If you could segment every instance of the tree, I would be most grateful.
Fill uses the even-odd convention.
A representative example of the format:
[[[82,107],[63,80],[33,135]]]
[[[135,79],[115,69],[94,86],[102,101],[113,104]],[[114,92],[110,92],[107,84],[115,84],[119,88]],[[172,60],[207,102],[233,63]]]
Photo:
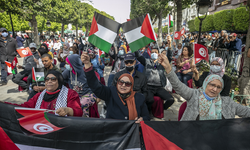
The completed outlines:
[[[154,23],[157,19],[158,21],[158,45],[161,45],[162,43],[162,18],[165,18],[171,9],[168,5],[168,2],[171,0],[131,0],[131,9],[130,18],[133,19],[133,18],[141,16],[147,13],[149,13],[153,20],[152,22]]]
[[[250,1],[248,0],[247,2],[248,22],[248,29],[246,43],[246,49],[244,53],[244,61],[242,74],[238,81],[240,90],[240,94],[245,95],[250,95],[250,58],[247,57],[248,49],[250,45],[250,20],[249,22],[250,18]]]

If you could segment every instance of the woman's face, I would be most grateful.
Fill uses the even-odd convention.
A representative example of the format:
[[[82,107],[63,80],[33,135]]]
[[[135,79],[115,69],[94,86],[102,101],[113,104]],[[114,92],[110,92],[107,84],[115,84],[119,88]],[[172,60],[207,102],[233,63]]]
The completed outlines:
[[[66,49],[67,49],[67,47],[64,43],[63,45],[63,48]]]
[[[165,55],[166,56],[167,55],[167,51],[165,49],[161,54]]]
[[[188,56],[188,51],[187,47],[184,47],[183,50],[183,54],[184,56]]]
[[[46,48],[46,47],[42,45],[41,48],[47,49]]]
[[[51,92],[55,91],[58,87],[59,86],[58,81],[56,77],[57,76],[52,75],[54,74],[49,74],[45,79],[45,87],[47,90],[47,91]]]
[[[208,95],[210,97],[217,97],[221,91],[222,89],[222,83],[218,80],[214,80],[210,82],[209,82],[205,90],[206,95]]]
[[[128,77],[123,77],[117,82],[118,86],[117,87],[119,92],[122,94],[129,93],[131,89],[131,82]],[[130,86],[129,87],[125,85],[127,84],[125,83],[130,83]]]
[[[218,61],[214,61],[210,64],[213,65],[220,66],[220,63]]]

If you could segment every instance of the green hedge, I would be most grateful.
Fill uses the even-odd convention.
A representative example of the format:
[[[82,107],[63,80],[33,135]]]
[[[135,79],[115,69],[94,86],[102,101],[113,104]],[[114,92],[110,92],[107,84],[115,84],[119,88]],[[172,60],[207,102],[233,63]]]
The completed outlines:
[[[239,8],[228,10],[224,10],[217,12],[213,15],[207,15],[207,17],[203,20],[202,25],[202,32],[217,30],[218,31],[224,30],[233,31],[246,31],[248,30],[249,22],[249,13],[246,9],[245,7],[239,7]],[[200,21],[197,16],[195,19],[188,21],[190,32],[199,31],[199,27]],[[200,16],[201,18],[205,16]]]
[[[246,9],[245,7],[240,7],[236,9],[235,8],[233,19],[235,29],[239,31],[246,31],[248,30],[249,22],[249,13]]]
[[[233,25],[234,21],[233,23],[233,18],[235,10],[233,9],[229,10],[224,10],[214,13],[213,21],[214,25],[214,29],[219,31],[224,30],[234,31],[235,30]]]
[[[197,31],[195,28],[194,20],[195,22],[194,18],[193,20],[191,20],[187,22],[188,24],[189,31],[192,32]]]

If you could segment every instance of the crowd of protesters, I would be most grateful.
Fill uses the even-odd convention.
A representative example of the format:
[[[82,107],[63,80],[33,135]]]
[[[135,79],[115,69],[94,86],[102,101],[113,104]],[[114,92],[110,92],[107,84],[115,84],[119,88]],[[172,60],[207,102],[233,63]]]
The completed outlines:
[[[136,52],[132,52],[124,34],[120,33],[117,37],[110,50],[105,56],[101,56],[99,49],[87,41],[87,39],[80,33],[78,38],[64,38],[60,36],[56,37],[52,34],[47,40],[42,33],[40,46],[30,42],[29,47],[33,55],[24,58],[23,65],[17,65],[18,69],[24,70],[14,75],[12,81],[28,91],[29,95],[27,102],[18,106],[33,108],[38,108],[56,110],[56,114],[63,116],[99,117],[97,109],[97,104],[101,99],[105,102],[107,111],[106,118],[128,120],[134,120],[138,123],[143,120],[149,120],[153,118],[153,112],[152,108],[155,101],[155,95],[164,101],[163,106],[164,110],[168,109],[174,103],[174,99],[172,95],[173,91],[167,90],[167,86],[171,85],[176,93],[183,97],[187,102],[187,108],[181,120],[199,120],[226,119],[233,118],[237,115],[244,117],[250,117],[250,109],[234,102],[229,96],[231,84],[231,78],[225,74],[225,65],[223,59],[214,55],[219,48],[225,48],[229,53],[233,51],[241,52],[242,40],[237,34],[233,33],[229,35],[225,30],[220,33],[208,34],[203,34],[201,39],[204,45],[208,47],[210,58],[210,68],[209,72],[204,72],[201,76],[193,62],[192,56],[193,52],[192,44],[198,40],[196,34],[183,34],[181,43],[176,43],[171,34],[164,36],[163,43],[159,46],[157,42],[150,43]],[[15,39],[9,36],[8,31],[4,28],[0,28],[1,81],[2,86],[7,84],[7,75],[5,61],[12,62],[17,55],[16,49],[23,46],[24,39],[19,34]],[[31,78],[32,68],[42,68],[44,75],[44,81],[38,82],[33,82]],[[104,70],[106,66],[111,66],[111,71],[109,74],[108,81],[104,81]],[[196,88],[191,88],[187,82],[195,82]],[[22,80],[24,77],[28,77],[27,81]]]

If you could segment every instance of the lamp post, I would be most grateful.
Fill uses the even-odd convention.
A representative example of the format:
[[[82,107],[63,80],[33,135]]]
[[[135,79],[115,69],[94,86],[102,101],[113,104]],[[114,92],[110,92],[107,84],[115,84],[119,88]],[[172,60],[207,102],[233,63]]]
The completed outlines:
[[[46,24],[49,29],[49,38],[50,36],[50,32],[51,22],[50,24],[49,20],[47,20]]]
[[[212,1],[208,0],[198,0],[200,1],[196,2],[196,5],[198,9],[197,8],[198,12],[197,10],[198,19],[200,20],[199,32],[198,39],[198,44],[201,44],[200,38],[201,34],[202,22],[206,17],[207,15],[208,9],[211,5]],[[199,15],[200,14],[205,14],[205,17],[204,18],[200,18]]]

